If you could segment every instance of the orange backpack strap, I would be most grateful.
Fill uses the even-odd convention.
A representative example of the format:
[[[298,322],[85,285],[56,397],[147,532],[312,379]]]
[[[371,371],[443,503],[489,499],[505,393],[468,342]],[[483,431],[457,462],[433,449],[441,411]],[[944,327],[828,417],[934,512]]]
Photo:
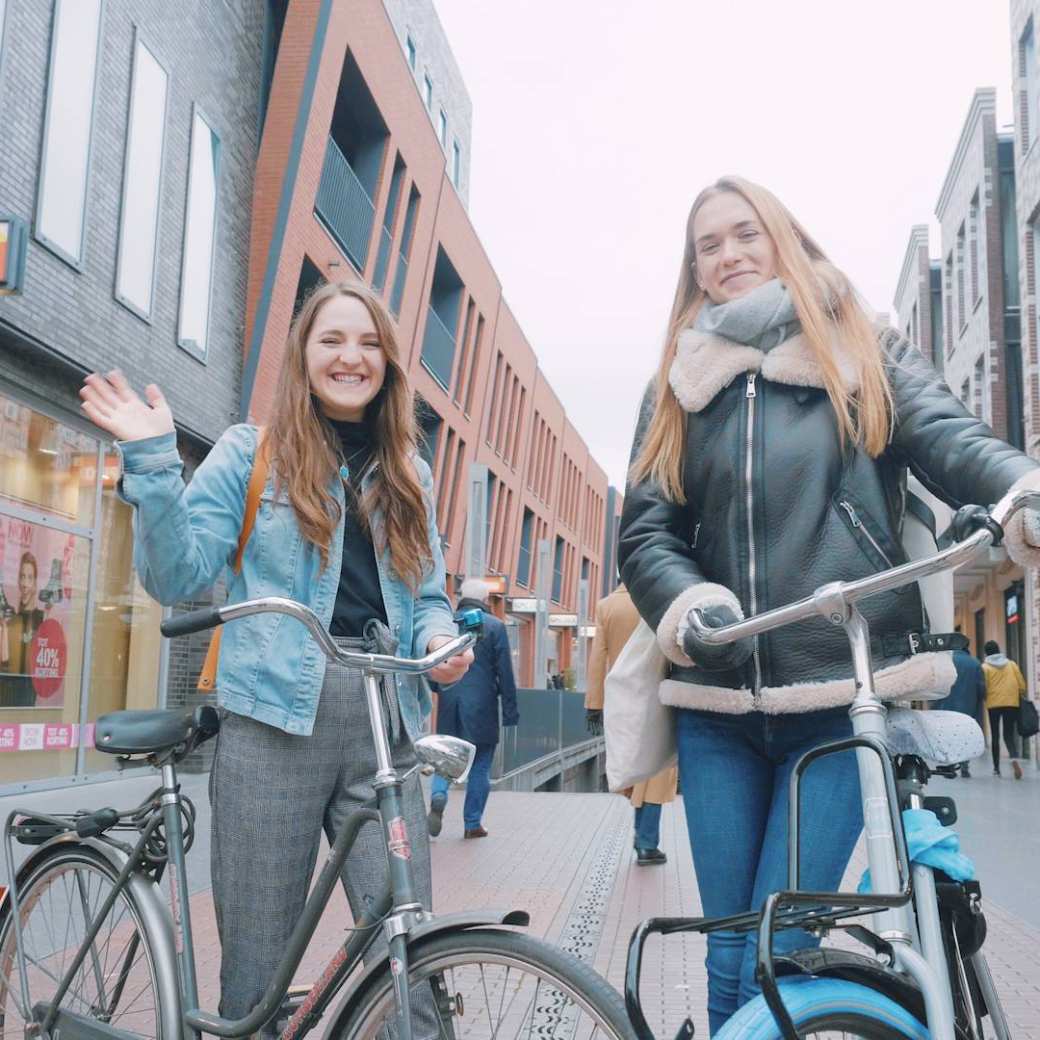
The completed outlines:
[[[270,461],[265,429],[261,427],[258,431],[257,447],[247,489],[244,516],[232,572],[238,574],[241,570],[244,552],[253,528],[270,467]],[[197,683],[197,689],[202,692],[212,692],[215,688],[222,628],[217,628],[211,639],[202,670]]]

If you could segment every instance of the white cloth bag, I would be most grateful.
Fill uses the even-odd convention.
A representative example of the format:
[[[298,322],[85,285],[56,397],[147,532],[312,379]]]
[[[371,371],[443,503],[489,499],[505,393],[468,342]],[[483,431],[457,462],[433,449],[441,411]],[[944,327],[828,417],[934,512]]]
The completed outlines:
[[[676,743],[673,709],[662,704],[659,698],[659,687],[667,672],[667,660],[659,648],[654,631],[641,619],[607,675],[604,690],[604,728],[608,787],[612,791],[620,791],[655,775],[676,762]]]

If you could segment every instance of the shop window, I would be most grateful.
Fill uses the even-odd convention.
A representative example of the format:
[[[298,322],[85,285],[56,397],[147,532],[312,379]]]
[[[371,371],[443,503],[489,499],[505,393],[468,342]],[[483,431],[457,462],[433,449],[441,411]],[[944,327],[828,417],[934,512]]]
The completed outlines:
[[[196,107],[193,117],[190,151],[188,192],[185,225],[180,307],[178,325],[178,344],[203,360],[207,356],[212,276],[216,232],[220,143],[219,138]]]
[[[136,39],[126,152],[116,285],[116,297],[143,317],[151,315],[159,212],[168,77],[165,71],[141,40]]]
[[[38,238],[62,257],[77,265],[82,258],[95,84],[101,16],[101,0],[55,0],[49,75],[35,231]]]
[[[0,393],[0,787],[113,768],[111,757],[93,752],[93,721],[103,712],[128,707],[155,707],[159,702],[159,608],[134,581],[132,559],[132,511],[114,493],[120,465],[114,451],[106,455],[98,440],[34,410],[28,405]]]

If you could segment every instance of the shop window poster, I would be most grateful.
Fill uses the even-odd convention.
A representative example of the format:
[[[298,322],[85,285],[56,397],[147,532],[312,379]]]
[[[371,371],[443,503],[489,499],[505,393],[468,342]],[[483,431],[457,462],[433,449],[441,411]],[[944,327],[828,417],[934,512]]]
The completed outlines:
[[[13,517],[0,515],[0,708],[61,708],[64,703],[64,683],[68,660],[67,633],[72,604],[71,574],[76,537]]]

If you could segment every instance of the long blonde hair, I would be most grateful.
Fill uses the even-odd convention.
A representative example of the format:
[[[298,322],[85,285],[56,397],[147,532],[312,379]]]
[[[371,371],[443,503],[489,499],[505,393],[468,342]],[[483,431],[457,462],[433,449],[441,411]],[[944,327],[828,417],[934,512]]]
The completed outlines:
[[[654,413],[629,477],[634,482],[649,479],[658,483],[671,501],[685,502],[681,466],[686,445],[685,413],[670,386],[669,374],[676,355],[679,333],[692,325],[707,296],[697,285],[694,222],[701,205],[722,192],[740,195],[756,212],[777,251],[777,275],[789,290],[805,336],[813,352],[837,419],[840,441],[861,444],[872,458],[884,452],[891,435],[892,408],[891,393],[876,335],[870,321],[846,278],[827,258],[822,249],[771,191],[737,176],[725,176],[700,192],[694,201],[687,221],[685,247],[663,351],[657,372]],[[846,389],[831,344],[836,337],[858,376],[858,390],[853,394]]]
[[[344,282],[322,285],[309,295],[292,323],[284,352],[275,409],[265,440],[277,484],[286,488],[303,535],[320,551],[323,569],[328,565],[330,544],[340,517],[340,507],[332,491],[339,466],[338,437],[313,398],[307,370],[306,343],[321,307],[336,296],[351,296],[362,302],[372,318],[387,365],[383,386],[366,410],[366,420],[371,423],[375,472],[368,491],[360,498],[359,508],[380,552],[388,548],[394,571],[414,590],[419,584],[432,555],[428,541],[426,509],[414,462],[416,439],[413,399],[392,323],[380,299],[365,285]],[[376,512],[381,516],[381,526],[371,524]]]

